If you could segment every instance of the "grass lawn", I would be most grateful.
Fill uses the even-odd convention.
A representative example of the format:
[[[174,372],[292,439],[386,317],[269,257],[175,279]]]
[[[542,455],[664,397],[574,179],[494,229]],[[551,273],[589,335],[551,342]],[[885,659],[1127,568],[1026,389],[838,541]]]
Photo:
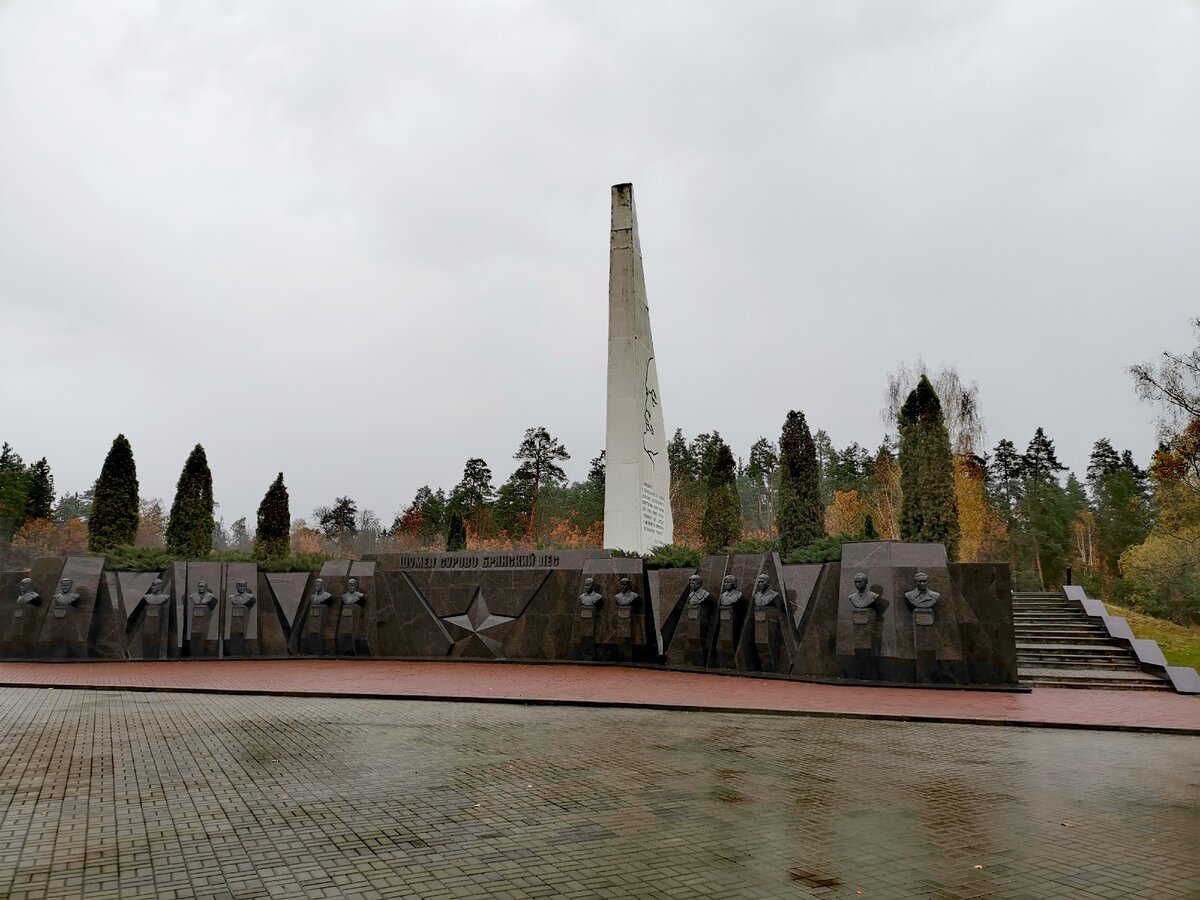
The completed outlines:
[[[1157,641],[1169,663],[1173,665],[1189,666],[1200,669],[1200,625],[1185,626],[1149,616],[1120,606],[1105,604],[1111,615],[1126,617],[1135,635],[1140,638],[1151,638]]]

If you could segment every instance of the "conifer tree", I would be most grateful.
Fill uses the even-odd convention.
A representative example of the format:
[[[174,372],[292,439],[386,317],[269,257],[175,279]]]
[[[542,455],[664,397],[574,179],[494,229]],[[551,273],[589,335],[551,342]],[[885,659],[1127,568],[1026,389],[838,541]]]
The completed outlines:
[[[29,467],[29,474],[30,478],[25,511],[27,518],[49,520],[52,515],[55,500],[54,481],[47,459],[44,457]]]
[[[459,484],[451,491],[449,505],[460,508],[468,513],[472,512],[492,501],[495,495],[495,490],[492,484],[492,471],[483,458],[471,458],[466,461],[462,478]]]
[[[960,533],[954,479],[954,468],[948,431],[945,424],[939,399],[928,379],[923,374],[917,385],[909,394],[899,413],[899,460],[903,497],[900,520],[901,540],[938,542],[944,544],[951,560],[956,559]]]
[[[730,448],[722,440],[716,450],[715,458],[707,479],[706,502],[701,528],[701,537],[708,549],[714,551],[737,542],[743,535],[743,520],[736,482],[736,464]]]
[[[532,487],[532,497],[529,516],[529,534],[535,534],[539,493],[542,486],[547,484],[558,485],[566,480],[565,472],[556,462],[570,459],[570,455],[557,439],[552,437],[544,427],[528,428],[513,458],[521,462],[518,471],[528,480]]]
[[[95,552],[101,552],[117,546],[135,544],[137,532],[139,505],[139,490],[135,463],[130,444],[123,434],[119,434],[114,440],[95,486],[92,508],[88,523],[88,550]]]
[[[290,555],[290,517],[289,496],[281,471],[268,489],[257,510],[257,528],[255,536],[255,555],[260,559],[280,559]]]
[[[452,507],[448,519],[446,551],[451,552],[458,552],[466,549],[467,534],[464,520],[461,512],[458,507]]]
[[[8,539],[20,528],[25,519],[30,477],[21,456],[5,441],[0,448],[0,538]]]
[[[166,532],[167,546],[173,553],[195,559],[204,559],[212,552],[214,531],[212,479],[203,445],[197,444],[189,455],[179,478]]]
[[[780,478],[776,524],[779,535],[781,553],[786,554],[804,547],[824,537],[824,509],[821,499],[821,475],[815,444],[803,412],[790,411],[785,420],[779,444],[779,464]]]

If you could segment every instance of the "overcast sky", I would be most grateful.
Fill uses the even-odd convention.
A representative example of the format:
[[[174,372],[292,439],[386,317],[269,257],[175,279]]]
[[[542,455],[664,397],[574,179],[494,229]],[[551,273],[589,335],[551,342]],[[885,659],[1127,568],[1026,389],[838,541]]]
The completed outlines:
[[[1187,317],[1200,313],[1200,4],[1179,2],[610,2],[75,2],[12,0],[0,5],[0,436],[30,460],[49,457],[60,492],[90,487],[117,432],[131,439],[143,495],[170,502],[183,461],[197,441],[207,449],[221,517],[250,516],[276,472],[284,470],[295,517],[347,494],[388,522],[422,484],[454,486],[468,457],[483,456],[502,482],[525,427],[544,424],[573,454],[567,474],[580,479],[604,443],[609,186],[634,182],[667,431],[720,431],[743,458],[759,435],[776,439],[787,410],[800,409],[837,444],[879,444],[885,377],[902,362],[952,366],[978,385],[990,446],[1007,437],[1023,448],[1040,424],[1080,475],[1093,442],[1104,435],[1145,463],[1154,445],[1154,410],[1135,399],[1126,366],[1190,344]]]

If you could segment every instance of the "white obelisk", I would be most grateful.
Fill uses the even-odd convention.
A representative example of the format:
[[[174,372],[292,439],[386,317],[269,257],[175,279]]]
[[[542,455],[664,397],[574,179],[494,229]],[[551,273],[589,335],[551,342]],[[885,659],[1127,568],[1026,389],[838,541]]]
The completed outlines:
[[[665,429],[652,338],[632,184],[613,185],[610,247],[608,360],[604,547],[644,553],[656,546],[673,542],[673,526],[670,502],[670,476]]]

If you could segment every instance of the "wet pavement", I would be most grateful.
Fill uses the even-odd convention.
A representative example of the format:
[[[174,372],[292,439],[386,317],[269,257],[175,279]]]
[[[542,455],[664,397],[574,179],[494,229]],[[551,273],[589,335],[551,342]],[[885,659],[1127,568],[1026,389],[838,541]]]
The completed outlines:
[[[692,897],[1195,897],[1200,895],[1200,737],[1177,735],[693,712],[308,697],[285,697],[4,688],[0,698],[0,897]]]
[[[0,685],[296,695],[496,701],[730,711],[1056,727],[1153,730],[1200,735],[1200,698],[1167,692],[1040,688],[1030,691],[913,688],[818,683],[611,665],[326,659],[250,660],[231,659],[136,662],[0,662]]]

